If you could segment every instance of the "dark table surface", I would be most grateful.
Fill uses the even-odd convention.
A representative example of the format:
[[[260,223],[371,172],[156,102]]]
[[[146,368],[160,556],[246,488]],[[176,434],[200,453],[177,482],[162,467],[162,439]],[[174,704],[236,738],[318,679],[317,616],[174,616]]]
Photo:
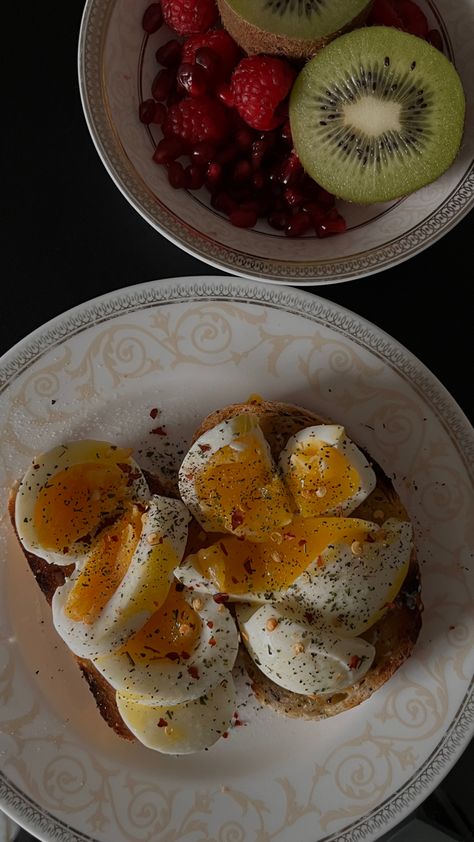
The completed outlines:
[[[82,114],[76,77],[76,46],[83,4],[81,0],[46,7],[28,0],[9,9],[12,19],[4,29],[3,54],[6,58],[3,91],[3,262],[2,305],[0,309],[0,354],[56,314],[95,296],[139,282],[173,276],[219,274],[216,270],[182,252],[149,226],[129,205],[108,176],[92,144]],[[386,272],[343,284],[302,288],[339,303],[377,324],[411,350],[439,378],[472,421],[473,308],[471,304],[473,223],[472,214],[430,249]],[[474,773],[474,753],[472,744],[443,784],[448,795],[472,823],[473,816],[469,785]]]

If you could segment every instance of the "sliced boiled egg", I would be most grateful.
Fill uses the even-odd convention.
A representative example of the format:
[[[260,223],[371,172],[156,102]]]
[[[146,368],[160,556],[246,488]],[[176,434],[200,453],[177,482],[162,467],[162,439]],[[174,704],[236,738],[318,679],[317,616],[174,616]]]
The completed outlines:
[[[214,594],[226,593],[232,601],[261,602],[280,600],[288,590],[311,565],[317,566],[323,552],[331,547],[337,556],[339,546],[350,546],[355,542],[363,542],[380,527],[366,520],[351,518],[324,518],[295,516],[292,522],[279,532],[273,532],[269,541],[256,543],[230,536],[222,536],[215,542],[186,557],[174,574],[185,585],[201,592]]]
[[[256,416],[246,413],[231,418],[219,424],[199,437],[187,453],[179,471],[179,486],[181,498],[204,529],[208,531],[228,532],[257,541],[266,541],[271,533],[280,529],[291,521],[294,506],[273,462],[269,446],[259,426]]]
[[[119,691],[116,695],[117,707],[124,722],[134,735],[147,747],[166,754],[186,754],[201,751],[210,747],[227,731],[231,724],[236,706],[236,690],[230,673],[227,678],[198,698],[177,705],[155,706],[140,704],[135,696]]]
[[[365,456],[347,436],[343,427],[339,425],[319,425],[303,429],[289,439],[280,456],[280,467],[286,484],[302,516],[319,516],[335,514],[349,514],[367,498],[376,485],[376,477]]]
[[[355,636],[361,634],[377,622],[397,595],[407,574],[413,545],[411,523],[388,519],[377,529],[368,534],[366,539],[356,539],[351,543],[347,541],[328,546],[290,586],[283,598],[292,610],[310,618],[313,622],[331,629],[340,636]]]
[[[318,628],[277,605],[264,605],[259,607],[237,606],[236,612],[243,641],[251,657],[262,672],[274,682],[292,692],[307,695],[329,694],[341,691],[359,681],[370,667],[375,655],[375,649],[371,644],[361,638],[341,639],[334,634]]]
[[[18,535],[24,548],[49,562],[64,565],[80,562],[89,551],[92,540],[105,524],[119,517],[129,502],[145,502],[149,496],[147,483],[139,467],[132,457],[132,450],[102,441],[80,440],[65,443],[35,458],[19,485],[15,505],[15,522]]]
[[[198,698],[225,678],[234,665],[238,649],[238,634],[234,619],[228,609],[222,604],[218,604],[210,597],[197,595],[177,583],[171,589],[161,608],[152,615],[146,624],[112,654],[92,659],[96,667],[113,687],[117,690],[136,695],[138,703],[155,706],[180,704]]]
[[[181,501],[153,495],[145,508],[130,504],[115,522],[102,530],[94,541],[84,561],[55,593],[52,602],[53,621],[57,631],[75,654],[86,658],[112,651],[145,623],[166,600],[173,580],[173,571],[185,551],[190,514]]]

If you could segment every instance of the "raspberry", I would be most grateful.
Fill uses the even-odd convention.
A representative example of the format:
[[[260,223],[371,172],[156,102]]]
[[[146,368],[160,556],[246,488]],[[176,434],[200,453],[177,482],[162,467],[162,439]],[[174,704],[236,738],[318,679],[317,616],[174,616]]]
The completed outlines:
[[[202,97],[187,97],[169,108],[167,116],[163,125],[163,132],[166,137],[176,137],[180,138],[190,145],[194,145],[202,141],[209,141],[216,144],[223,143],[229,132],[229,119],[225,107],[210,97],[204,96]]]
[[[279,58],[262,56],[255,56],[242,59],[232,74],[231,87],[234,104],[240,115],[251,127],[263,131],[274,129],[287,118],[280,106],[292,87],[296,74],[292,66],[284,60]]]
[[[397,11],[395,9],[392,0],[375,0],[375,2],[370,15],[370,23],[376,25],[391,26],[396,28],[403,29],[403,22]]]
[[[218,15],[217,7],[214,0],[162,0],[162,9],[165,22],[169,26],[176,32],[181,35],[190,35],[204,32],[208,29],[216,22]]]
[[[183,55],[182,62],[194,64],[197,50],[201,48],[206,47],[213,51],[220,59],[223,77],[227,78],[235,67],[240,57],[240,49],[228,33],[224,30],[214,30],[198,35],[194,35],[187,39],[183,47]]]

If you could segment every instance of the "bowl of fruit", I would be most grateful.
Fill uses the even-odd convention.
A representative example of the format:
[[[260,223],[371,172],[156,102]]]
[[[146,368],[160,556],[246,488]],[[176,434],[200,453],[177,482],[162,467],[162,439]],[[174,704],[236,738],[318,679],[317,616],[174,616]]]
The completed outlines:
[[[381,271],[416,254],[446,234],[474,204],[473,158],[474,154],[474,78],[468,67],[474,35],[473,0],[325,0],[136,0],[86,0],[79,41],[79,80],[84,113],[93,140],[105,167],[133,208],[163,235],[188,252],[219,269],[250,278],[308,285],[343,281]]]

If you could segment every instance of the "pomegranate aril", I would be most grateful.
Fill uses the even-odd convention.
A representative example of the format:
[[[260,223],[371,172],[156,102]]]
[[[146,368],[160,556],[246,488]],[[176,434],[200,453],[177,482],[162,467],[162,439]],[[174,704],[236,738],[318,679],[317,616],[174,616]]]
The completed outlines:
[[[236,210],[232,211],[229,217],[231,224],[240,228],[251,228],[257,223],[257,214],[254,209],[237,208]]]
[[[195,57],[195,64],[202,67],[206,72],[208,74],[209,80],[214,86],[218,83],[222,76],[222,65],[220,57],[215,51],[208,47],[201,47],[196,50]]]
[[[217,86],[216,93],[218,98],[226,107],[230,108],[234,108],[234,99],[229,85],[225,84],[220,84]]]
[[[333,208],[335,203],[335,199],[334,195],[330,193],[323,188],[319,187],[317,194],[317,200],[319,204],[325,208]]]
[[[369,22],[372,24],[398,28],[403,30],[403,22],[399,14],[395,9],[391,0],[375,0],[369,19]]]
[[[153,81],[152,86],[152,94],[155,100],[161,101],[167,99],[174,88],[175,82],[175,73],[170,69],[164,68],[158,72]]]
[[[208,92],[210,85],[209,77],[207,71],[202,67],[198,65],[193,65],[184,63],[178,68],[177,75],[177,81],[183,90],[190,95],[195,97],[204,95]]]
[[[211,205],[221,212],[229,216],[238,206],[236,201],[227,193],[223,192],[218,192],[220,193],[213,194],[211,198]]]
[[[222,166],[226,166],[236,161],[240,153],[240,150],[236,144],[229,144],[220,149],[216,156],[216,161]]]
[[[192,162],[198,166],[203,168],[207,168],[207,166],[214,158],[216,154],[216,147],[208,141],[200,141],[192,149],[190,155]]]
[[[323,238],[345,232],[347,227],[344,218],[336,212],[335,214],[327,215],[321,223],[317,226],[316,231],[318,237]]]
[[[163,23],[163,16],[161,3],[153,3],[148,6],[143,15],[142,22],[142,26],[145,32],[151,34],[159,30]]]
[[[281,210],[275,210],[269,214],[268,219],[268,224],[275,229],[280,231],[284,231],[288,226],[291,216],[287,211]]]
[[[140,103],[139,108],[139,118],[142,123],[147,125],[151,123],[153,120],[154,113],[156,104],[155,100],[150,98]]]
[[[203,186],[204,182],[204,174],[202,170],[197,166],[195,164],[191,164],[185,168],[186,184],[187,189],[194,190],[198,190]]]
[[[153,117],[151,122],[158,125],[162,125],[166,117],[167,112],[167,108],[163,103],[159,102],[154,102],[154,110]]]
[[[178,40],[172,39],[158,48],[155,54],[156,60],[161,65],[166,68],[172,68],[176,67],[181,63],[182,51],[182,45]]]
[[[217,186],[221,181],[223,176],[223,172],[222,167],[218,162],[213,161],[207,166],[206,177],[206,184],[213,186]]]
[[[262,136],[253,141],[251,153],[251,159],[253,170],[259,170],[262,166],[264,159],[274,146],[275,140],[274,135],[270,132]]]
[[[304,200],[304,195],[298,190],[294,188],[287,187],[283,193],[283,197],[285,202],[290,209],[295,209],[299,208],[302,204]]]
[[[295,214],[290,220],[285,230],[286,237],[299,237],[308,232],[311,227],[312,223],[310,215],[303,211],[302,211]]]
[[[235,137],[235,140],[237,144],[241,149],[246,151],[250,149],[255,138],[254,134],[250,128],[240,128]]]
[[[315,202],[307,202],[305,201],[302,206],[302,210],[307,212],[310,215],[312,223],[315,229],[323,220],[326,215],[326,211],[320,205]]]
[[[443,40],[440,32],[436,29],[431,29],[428,33],[427,39],[430,44],[437,49],[442,52],[444,52]]]
[[[266,177],[262,171],[258,171],[253,173],[252,178],[252,184],[257,190],[261,190],[266,185],[267,181]]]
[[[280,136],[283,141],[288,144],[292,144],[292,136],[290,124],[288,120],[283,124],[280,132]]]
[[[180,138],[170,137],[160,140],[154,152],[153,159],[157,164],[167,164],[186,153],[187,149],[186,145]]]
[[[238,182],[247,181],[250,177],[252,173],[252,169],[249,161],[245,160],[238,160],[233,169],[232,176],[233,182]]]
[[[176,189],[184,188],[186,185],[186,176],[185,171],[181,163],[177,161],[172,161],[168,166],[168,180],[171,186]]]
[[[299,181],[303,173],[303,169],[300,161],[295,151],[292,151],[288,157],[284,160],[280,170],[280,177],[279,179],[284,186],[293,186]]]
[[[404,28],[407,32],[423,39],[427,38],[429,29],[427,19],[420,7],[412,0],[396,0],[395,8],[404,23]]]

